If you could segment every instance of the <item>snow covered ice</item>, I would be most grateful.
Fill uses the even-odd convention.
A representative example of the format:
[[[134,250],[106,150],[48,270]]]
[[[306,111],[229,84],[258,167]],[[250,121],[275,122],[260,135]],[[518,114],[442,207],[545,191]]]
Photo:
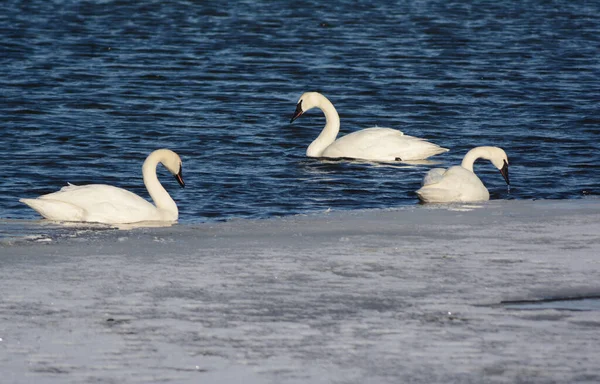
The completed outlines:
[[[1,221],[0,270],[0,369],[3,383],[160,382],[187,383],[483,383],[600,383],[600,313],[596,307],[562,310],[550,306],[537,310],[500,305],[502,301],[550,298],[597,297],[600,293],[600,199],[563,201],[499,201],[469,205],[404,207],[399,209],[327,213],[256,221],[248,220],[127,230],[86,227],[77,228],[19,221]]]

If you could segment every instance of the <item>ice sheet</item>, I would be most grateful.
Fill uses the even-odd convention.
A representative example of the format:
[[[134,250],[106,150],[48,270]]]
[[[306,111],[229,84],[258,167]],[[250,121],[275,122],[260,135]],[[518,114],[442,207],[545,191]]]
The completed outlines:
[[[4,238],[0,247],[0,370],[3,383],[159,382],[194,383],[403,383],[463,382],[468,383],[593,383],[600,382],[600,311],[522,310],[497,305],[504,300],[599,295],[600,289],[600,199],[569,201],[499,201],[476,205],[420,206],[389,210],[339,212],[257,221],[239,221],[123,231],[103,228],[63,228],[19,221],[27,237]]]

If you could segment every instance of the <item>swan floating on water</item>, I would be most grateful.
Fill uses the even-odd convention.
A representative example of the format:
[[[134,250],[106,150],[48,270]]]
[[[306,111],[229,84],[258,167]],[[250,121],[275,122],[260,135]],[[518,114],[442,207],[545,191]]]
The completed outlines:
[[[477,175],[473,172],[473,165],[476,160],[480,158],[486,159],[491,161],[493,165],[499,169],[507,184],[510,186],[508,168],[508,158],[504,150],[497,147],[483,146],[471,149],[465,156],[460,166],[453,166],[447,169],[439,168],[431,169],[424,178],[422,184],[422,188],[416,191],[419,198],[422,202],[429,203],[464,202],[484,201],[489,200],[489,192]]]
[[[307,92],[300,97],[290,123],[312,108],[319,108],[325,114],[326,124],[319,136],[309,146],[306,153],[308,157],[346,158],[377,161],[406,161],[421,160],[449,150],[420,138],[405,135],[400,131],[394,129],[374,127],[357,131],[344,136],[336,140],[340,127],[340,121],[338,113],[332,103],[322,94],[315,92]]]
[[[178,209],[176,204],[157,178],[156,169],[158,163],[162,163],[175,177],[181,187],[185,186],[182,175],[182,163],[180,157],[174,152],[168,149],[159,149],[152,152],[143,163],[142,170],[144,183],[156,206],[139,196],[127,190],[109,185],[101,184],[94,184],[78,186],[69,184],[56,192],[40,196],[34,199],[19,199],[49,220],[75,222],[92,222],[110,224],[122,224],[146,221],[166,221],[173,222],[178,219]]]

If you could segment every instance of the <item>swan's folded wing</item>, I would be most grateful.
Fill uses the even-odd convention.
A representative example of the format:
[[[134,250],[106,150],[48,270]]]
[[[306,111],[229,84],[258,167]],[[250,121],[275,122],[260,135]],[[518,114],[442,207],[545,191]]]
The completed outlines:
[[[391,161],[400,160],[407,161],[424,159],[433,155],[448,151],[446,149],[422,139],[405,135],[400,131],[389,128],[367,128],[342,137],[334,142],[324,153],[327,157],[350,157],[383,161]]]
[[[389,153],[394,150],[394,145],[390,145],[390,137],[403,136],[403,132],[388,128],[369,128],[357,131],[339,138],[326,148],[322,155],[325,157],[339,158],[343,157],[381,161],[392,161],[396,159],[390,157]]]
[[[445,172],[446,172],[446,169],[442,168],[431,168],[427,173],[423,179],[421,185],[423,186],[437,183],[441,181]]]
[[[108,217],[114,216],[118,217],[135,216],[147,211],[153,211],[156,209],[150,202],[131,192],[124,189],[108,185],[100,184],[92,184],[79,186],[69,185],[56,192],[45,195],[39,197],[39,199],[46,200],[60,201],[74,205],[81,208],[86,211],[88,215],[92,215],[96,214]]]

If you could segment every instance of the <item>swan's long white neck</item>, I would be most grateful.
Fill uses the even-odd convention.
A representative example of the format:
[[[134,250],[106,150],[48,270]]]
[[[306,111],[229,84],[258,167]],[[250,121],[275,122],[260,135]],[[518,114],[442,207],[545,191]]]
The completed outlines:
[[[176,204],[157,178],[156,170],[158,163],[162,162],[166,152],[159,150],[152,153],[145,161],[142,168],[144,183],[152,199],[159,210],[163,211],[165,215],[165,219],[172,220],[177,220],[178,216],[178,209]]]
[[[481,146],[483,147],[478,147],[474,148],[467,152],[461,164],[462,167],[472,172],[473,172],[473,166],[475,161],[480,158],[491,160],[492,158],[492,154],[489,147]]]
[[[327,123],[319,135],[309,146],[306,154],[310,157],[320,157],[324,150],[335,141],[340,128],[340,121],[339,116],[334,106],[328,99],[321,95],[318,95],[319,97],[315,106],[323,111]]]

